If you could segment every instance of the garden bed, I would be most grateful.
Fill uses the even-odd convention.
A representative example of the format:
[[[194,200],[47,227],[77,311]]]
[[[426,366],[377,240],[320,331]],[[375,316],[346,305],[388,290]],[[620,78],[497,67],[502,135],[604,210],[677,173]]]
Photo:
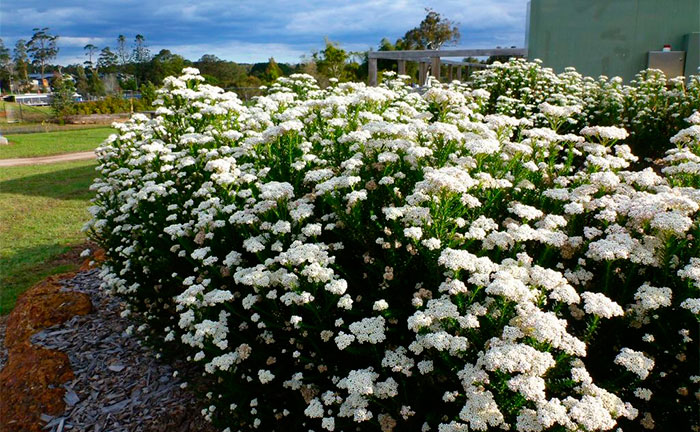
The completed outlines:
[[[201,408],[179,374],[153,351],[128,334],[127,329],[134,324],[121,316],[121,302],[98,288],[101,282],[97,270],[83,270],[75,275],[42,283],[27,293],[32,304],[31,317],[25,317],[19,309],[12,317],[10,341],[25,333],[18,328],[27,328],[30,335],[26,347],[12,351],[10,368],[1,377],[4,406],[0,425],[4,431],[80,431],[117,430],[163,432],[209,432],[214,430],[202,417],[190,415]],[[75,296],[83,296],[85,305],[91,304],[90,310],[83,307],[74,310],[79,314],[71,319],[72,313],[48,316],[39,324],[28,324],[44,313],[42,307],[52,305],[53,297],[62,304]],[[7,316],[0,323],[0,371],[7,366],[7,352],[4,341]],[[59,360],[62,373],[56,376],[56,365]],[[30,369],[27,383],[21,374]],[[21,310],[28,306],[25,301],[17,306]],[[48,383],[46,388],[34,383]],[[184,371],[188,366],[180,364]]]
[[[501,429],[518,431],[698,428],[698,318],[700,311],[700,79],[667,81],[659,71],[644,71],[630,87],[608,78],[593,80],[568,70],[561,75],[520,59],[477,72],[472,83],[431,84],[423,95],[411,91],[402,77],[385,76],[381,88],[342,82],[322,90],[308,74],[281,78],[251,105],[244,105],[235,95],[205,84],[196,69],[185,69],[181,78],[168,78],[158,94],[156,118],[136,115],[98,150],[100,167],[89,235],[105,249],[104,286],[125,300],[125,314],[139,321],[137,335],[166,354],[172,353],[210,379],[203,416],[224,430],[414,430],[448,432]],[[626,143],[642,154],[663,156],[658,173]]]

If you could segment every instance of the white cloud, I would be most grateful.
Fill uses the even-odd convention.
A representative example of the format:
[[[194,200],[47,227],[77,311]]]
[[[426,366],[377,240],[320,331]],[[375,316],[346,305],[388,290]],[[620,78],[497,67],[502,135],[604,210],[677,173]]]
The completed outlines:
[[[101,45],[109,42],[108,38],[101,37],[83,37],[65,36],[61,36],[58,40],[59,47],[77,47],[82,48],[88,44],[94,44],[92,45],[103,46]]]
[[[198,60],[203,54],[213,54],[220,58],[230,60],[234,60],[241,63],[251,63],[267,61],[269,57],[273,57],[279,62],[284,62],[297,63],[302,55],[308,54],[310,50],[289,44],[279,43],[260,43],[250,42],[233,41],[229,42],[212,44],[192,44],[172,45],[160,47],[156,46],[152,47],[152,52],[156,53],[161,49],[168,49],[171,51],[191,60]]]

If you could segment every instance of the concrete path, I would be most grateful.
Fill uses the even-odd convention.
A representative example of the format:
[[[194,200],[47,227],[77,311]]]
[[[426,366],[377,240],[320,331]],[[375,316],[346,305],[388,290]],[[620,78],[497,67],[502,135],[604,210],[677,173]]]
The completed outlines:
[[[86,152],[80,152],[49,156],[29,158],[0,159],[0,167],[22,166],[31,165],[40,165],[61,162],[95,159],[96,157],[94,151],[88,151]]]

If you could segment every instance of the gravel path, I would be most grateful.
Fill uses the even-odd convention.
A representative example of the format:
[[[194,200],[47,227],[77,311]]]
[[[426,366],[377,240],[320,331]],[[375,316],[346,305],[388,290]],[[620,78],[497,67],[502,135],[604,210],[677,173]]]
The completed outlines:
[[[202,408],[190,391],[181,389],[182,380],[174,376],[172,367],[159,361],[151,349],[141,345],[136,338],[126,334],[125,329],[132,324],[129,320],[120,317],[121,307],[120,301],[99,289],[98,270],[92,270],[77,274],[73,279],[65,280],[63,284],[71,290],[84,292],[90,295],[95,309],[93,313],[83,316],[76,316],[63,324],[49,328],[32,336],[32,342],[38,345],[62,351],[68,355],[76,378],[64,384],[66,409],[62,416],[54,417],[43,415],[41,419],[47,423],[44,429],[51,432],[61,432],[65,430],[98,432],[109,431],[149,432],[214,431],[203,419],[200,413]]]
[[[61,162],[95,159],[97,155],[92,151],[88,151],[86,152],[78,152],[58,155],[29,158],[20,158],[4,159],[0,160],[0,167],[22,166],[31,165],[40,165]]]

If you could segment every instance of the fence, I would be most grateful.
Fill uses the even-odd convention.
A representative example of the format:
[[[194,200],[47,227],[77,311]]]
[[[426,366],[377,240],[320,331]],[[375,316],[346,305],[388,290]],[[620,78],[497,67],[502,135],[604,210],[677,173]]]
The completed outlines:
[[[5,123],[13,123],[26,122],[39,123],[51,120],[52,114],[49,106],[42,106],[35,104],[29,104],[14,102],[13,103],[2,101],[2,111],[0,114]]]

